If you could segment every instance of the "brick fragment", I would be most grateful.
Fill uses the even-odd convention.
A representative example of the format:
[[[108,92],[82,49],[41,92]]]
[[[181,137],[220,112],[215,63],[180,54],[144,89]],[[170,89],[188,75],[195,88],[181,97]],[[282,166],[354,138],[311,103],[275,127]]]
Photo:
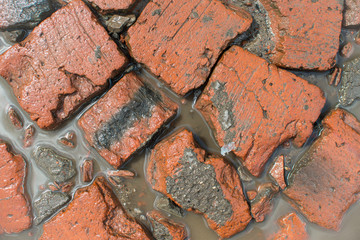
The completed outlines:
[[[243,160],[246,167],[255,177],[260,175],[267,161],[277,147],[291,138],[296,146],[302,146],[312,132],[313,124],[317,119],[325,103],[325,99],[321,90],[317,87],[298,77],[293,74],[281,69],[250,53],[237,46],[233,46],[224,54],[215,68],[207,86],[196,104],[196,108],[200,111],[215,133],[216,140],[221,147],[230,144],[234,145],[233,152]]]
[[[251,213],[256,222],[262,222],[264,221],[266,216],[272,211],[273,207],[272,200],[277,193],[279,192],[279,188],[275,185],[272,183],[266,183],[262,184],[258,187],[256,196],[251,200]]]
[[[223,159],[215,156],[206,156],[205,151],[197,147],[193,137],[192,133],[185,129],[181,129],[156,145],[151,153],[147,170],[147,179],[153,189],[165,195],[181,207],[187,210],[202,214],[205,218],[210,228],[214,230],[221,238],[227,238],[241,231],[247,226],[251,219],[249,208],[242,191],[241,182],[235,168]]]
[[[43,233],[39,240],[44,240],[49,239],[53,240],[60,239],[76,240],[95,239],[109,239],[113,240],[118,239],[146,240],[151,239],[147,233],[135,219],[126,213],[104,178],[99,177],[89,186],[80,189],[75,193],[73,201],[65,208],[43,226]]]
[[[342,109],[338,109],[330,112],[325,118],[322,123],[324,128],[320,136],[312,145],[302,158],[298,161],[288,176],[288,186],[284,191],[290,201],[308,220],[325,228],[337,230],[339,229],[343,216],[350,206],[359,199],[360,163],[360,123],[354,116]]]
[[[162,214],[158,211],[154,210],[151,211],[146,214],[148,218],[151,223],[153,231],[152,231],[155,238],[155,239],[168,240],[184,240],[188,239],[188,235],[186,227],[183,225],[175,222],[170,219],[167,218]]]
[[[305,240],[309,239],[308,232],[307,234],[306,228],[306,224],[300,219],[296,213],[292,212],[278,219],[278,223],[280,227],[280,230],[276,233],[267,238],[269,240]]]
[[[259,26],[254,29],[260,28],[258,34],[248,43],[244,47],[259,56],[266,58],[275,65],[286,68],[324,71],[333,68],[336,62],[335,58],[339,48],[339,40],[343,16],[343,0],[293,0],[289,1],[279,0],[260,0],[253,3],[259,6],[249,8],[255,16],[256,21]]]
[[[26,39],[20,43],[16,44],[0,56],[0,74],[11,86],[20,105],[41,128],[52,129],[71,115],[82,104],[105,90],[108,85],[108,79],[114,76],[118,71],[125,64],[126,60],[123,54],[119,52],[116,44],[110,38],[107,32],[99,23],[88,7],[80,0],[75,0],[56,12],[34,29]]]
[[[20,129],[23,127],[23,122],[21,118],[17,112],[13,107],[10,107],[7,114],[8,114],[8,116],[12,124],[15,128],[19,130]]]
[[[166,96],[140,80],[135,74],[131,73],[126,75],[101,99],[80,118],[79,125],[84,131],[86,140],[114,167],[118,168],[127,160],[131,157],[131,155],[144,146],[158,130],[176,114],[178,106]]]
[[[31,28],[35,27],[38,23],[50,14],[53,8],[49,0],[0,0],[0,30],[10,30],[22,27],[23,28]]]
[[[15,155],[9,151],[7,144],[1,141],[0,144],[0,235],[4,233],[17,233],[30,228],[32,223],[31,208],[27,197],[25,194],[25,187],[26,167],[24,159],[19,155]]]
[[[86,159],[82,164],[81,168],[82,180],[84,182],[91,182],[93,178],[94,170],[94,163],[92,159]]]
[[[270,177],[274,179],[279,187],[282,189],[286,188],[284,168],[284,157],[285,156],[281,155],[280,156],[276,158],[269,172]]]
[[[191,90],[200,86],[205,82],[220,53],[225,49],[229,42],[239,34],[247,30],[252,22],[251,17],[248,13],[241,9],[235,11],[227,7],[220,0],[201,0],[193,1],[171,0],[154,0],[149,2],[135,24],[129,29],[128,33],[129,37],[127,41],[129,47],[132,55],[138,62],[145,64],[148,69],[154,74],[158,76],[178,94],[184,95]]]

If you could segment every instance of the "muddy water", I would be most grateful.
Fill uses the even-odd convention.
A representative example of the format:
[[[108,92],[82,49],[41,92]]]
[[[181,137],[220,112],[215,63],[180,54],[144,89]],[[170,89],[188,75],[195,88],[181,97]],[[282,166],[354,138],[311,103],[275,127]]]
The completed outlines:
[[[59,152],[75,160],[79,174],[79,168],[83,160],[89,158],[95,159],[96,164],[95,169],[97,175],[105,175],[107,170],[112,169],[109,164],[90,148],[82,136],[81,132],[76,123],[78,119],[96,100],[83,108],[75,118],[71,119],[58,130],[54,131],[44,131],[39,129],[20,108],[10,88],[4,80],[0,78],[0,137],[10,143],[15,152],[23,154],[27,162],[28,167],[27,184],[28,193],[32,202],[37,198],[42,190],[49,182],[45,175],[40,171],[34,163],[31,153],[39,145],[48,145],[55,148]],[[126,209],[146,225],[145,213],[154,208],[153,204],[157,194],[151,190],[144,177],[147,157],[150,151],[151,146],[137,154],[124,168],[137,172],[136,179],[124,180],[113,188]],[[196,92],[184,99],[180,99],[157,80],[145,71],[140,69],[139,73],[154,86],[162,90],[180,105],[180,111],[176,119],[172,122],[156,137],[155,143],[168,135],[177,128],[184,127],[190,128],[196,135],[200,145],[210,152],[218,153],[222,152],[214,140],[212,133],[201,116],[193,107],[194,102],[200,93]],[[321,240],[336,240],[340,239],[349,240],[359,239],[360,231],[358,224],[360,220],[360,203],[356,203],[344,218],[341,230],[337,232],[325,230],[308,222],[307,229],[312,239]],[[251,223],[246,230],[230,239],[232,240],[249,239],[263,240],[276,229],[276,219],[294,209],[279,194],[275,202],[275,206],[273,211],[263,223]],[[328,85],[329,72],[321,73],[315,73],[293,72],[323,89],[327,98],[327,102],[322,114],[322,117],[331,109],[337,106],[338,98],[337,94],[338,88]],[[189,212],[184,218],[174,218],[178,221],[186,223],[191,233],[191,240],[213,240],[218,239],[217,235],[207,227],[205,222],[201,216]],[[279,147],[273,155],[272,159],[279,154],[284,154],[292,167],[317,136],[321,129],[318,122],[313,135],[302,149],[298,149],[292,146],[288,147]],[[41,234],[41,224],[19,234],[7,235],[1,235],[0,239],[37,239]],[[11,124],[6,114],[10,106],[15,107],[21,115],[24,121],[25,128],[17,131]],[[76,148],[72,149],[58,143],[58,139],[69,131],[74,131],[77,136],[77,143]],[[24,129],[31,124],[36,128],[35,140],[32,146],[28,148],[23,148],[23,141]],[[244,182],[244,189],[248,190],[255,189],[261,182],[270,181],[264,173],[261,178],[248,182]],[[359,101],[347,109],[360,119],[360,103]],[[78,174],[72,181],[77,185],[69,194],[74,194],[77,188],[84,186],[80,179],[80,175]],[[225,157],[233,163],[235,167],[239,167],[240,163],[233,155],[229,154]],[[0,53],[6,50],[10,45],[3,40],[0,35]],[[357,46],[352,57],[360,56],[360,47]],[[348,34],[344,41],[353,41],[354,34]],[[337,62],[341,64],[347,60],[339,57]],[[268,163],[265,172],[270,168]]]

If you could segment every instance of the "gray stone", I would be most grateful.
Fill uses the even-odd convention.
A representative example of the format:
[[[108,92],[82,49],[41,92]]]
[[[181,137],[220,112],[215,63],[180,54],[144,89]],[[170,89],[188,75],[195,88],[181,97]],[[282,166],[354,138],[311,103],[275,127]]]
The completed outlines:
[[[11,30],[19,28],[23,28],[30,29],[34,27],[38,24],[52,12],[53,8],[49,0],[0,0],[0,30]]]
[[[343,73],[342,71],[341,87],[339,93],[339,101],[342,106],[347,106],[352,104],[356,99],[360,98],[360,58],[357,58],[353,60],[344,64]]]
[[[40,224],[43,220],[51,216],[52,215],[61,208],[68,202],[69,202],[70,198],[67,194],[61,192],[57,192],[47,191],[41,194],[40,198],[35,201],[33,205],[35,211],[36,217],[34,221],[35,225],[36,225]]]
[[[34,156],[36,164],[54,181],[60,183],[64,182],[72,178],[76,173],[76,171],[72,160],[66,157],[62,156],[57,153],[52,149],[48,147],[40,146],[34,152]]]

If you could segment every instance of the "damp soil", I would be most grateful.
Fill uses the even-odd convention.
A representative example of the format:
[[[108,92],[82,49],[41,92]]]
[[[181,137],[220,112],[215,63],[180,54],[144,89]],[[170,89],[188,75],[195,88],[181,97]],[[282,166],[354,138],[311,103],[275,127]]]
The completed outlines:
[[[28,114],[20,108],[10,88],[4,79],[0,78],[0,137],[10,143],[15,152],[22,154],[25,158],[28,166],[27,188],[32,204],[38,199],[42,191],[50,182],[44,173],[36,165],[32,154],[38,146],[50,146],[66,157],[73,159],[78,174],[72,179],[75,186],[68,194],[73,195],[76,190],[86,185],[81,180],[80,167],[85,159],[94,159],[95,177],[99,175],[106,175],[107,170],[114,170],[85,140],[80,129],[77,125],[77,121],[82,114],[95,103],[96,99],[91,103],[83,107],[76,117],[69,120],[56,131],[45,131],[38,128],[29,118]],[[207,151],[220,154],[221,150],[215,141],[212,132],[200,114],[194,108],[194,104],[201,91],[197,90],[183,98],[178,97],[165,86],[142,68],[138,68],[138,73],[154,88],[159,89],[180,105],[179,113],[175,119],[167,125],[148,147],[139,152],[122,168],[136,172],[136,177],[132,179],[122,179],[118,181],[118,185],[112,185],[113,189],[126,209],[134,216],[148,226],[145,216],[147,212],[153,209],[155,198],[160,195],[153,191],[145,179],[146,160],[153,145],[177,129],[186,126],[194,132],[197,140]],[[308,222],[302,217],[307,223],[307,230],[312,240],[336,240],[341,239],[354,240],[359,238],[360,232],[358,225],[360,221],[360,201],[352,206],[343,219],[341,230],[337,232],[326,230]],[[252,239],[260,240],[265,239],[277,228],[276,222],[279,217],[294,210],[284,199],[282,195],[278,194],[275,199],[274,209],[264,222],[258,223],[253,222],[242,232],[232,237],[231,240]],[[304,153],[321,131],[320,119],[315,125],[314,132],[312,136],[302,148],[295,148],[292,144],[279,147],[275,152],[268,163],[263,175],[259,178],[254,178],[248,182],[243,181],[243,186],[246,191],[256,189],[259,184],[263,182],[271,181],[266,173],[276,156],[282,154],[286,155],[286,166],[291,168],[294,164]],[[339,99],[338,94],[341,84],[336,87],[329,85],[331,71],[321,73],[292,71],[297,75],[320,87],[325,93],[327,101],[320,118],[324,117],[329,110],[338,106]],[[206,239],[215,240],[219,238],[208,226],[202,217],[193,213],[187,213],[183,218],[171,216],[174,220],[185,223],[189,228],[191,239],[196,240]],[[0,236],[1,240],[9,239],[29,240],[38,239],[42,231],[42,224],[18,234],[9,235],[5,234]],[[9,107],[15,108],[24,121],[24,128],[19,130],[13,127],[7,115]],[[24,129],[31,125],[35,126],[35,134],[33,143],[30,147],[24,148],[23,143]],[[61,144],[57,141],[69,132],[73,131],[77,137],[76,148],[71,148]],[[357,101],[350,106],[345,108],[360,119],[360,101]],[[343,32],[342,45],[348,42],[354,42],[356,31]],[[338,66],[341,67],[343,63],[360,55],[360,46],[355,45],[355,51],[349,59],[338,58]],[[239,161],[233,154],[228,154],[224,157],[237,168],[241,166]],[[0,35],[0,54],[12,46]]]

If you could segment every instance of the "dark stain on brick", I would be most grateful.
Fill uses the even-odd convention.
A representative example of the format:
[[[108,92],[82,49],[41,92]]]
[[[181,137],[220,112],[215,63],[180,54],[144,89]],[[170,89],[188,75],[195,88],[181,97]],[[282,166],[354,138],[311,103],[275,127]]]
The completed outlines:
[[[152,109],[157,103],[162,101],[161,95],[153,90],[150,86],[144,84],[134,95],[132,100],[126,105],[107,122],[101,126],[95,134],[95,146],[99,149],[105,148],[109,149],[113,142],[116,142],[120,140],[127,129],[131,128],[136,122],[144,118],[150,118],[152,114]]]

